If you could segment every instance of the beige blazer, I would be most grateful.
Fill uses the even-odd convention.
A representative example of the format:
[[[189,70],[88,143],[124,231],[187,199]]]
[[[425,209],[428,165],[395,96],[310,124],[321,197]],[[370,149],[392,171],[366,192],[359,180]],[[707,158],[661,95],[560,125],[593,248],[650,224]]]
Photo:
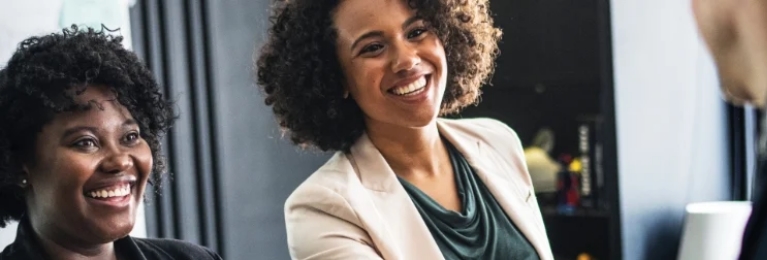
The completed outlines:
[[[367,136],[363,135],[352,147],[350,153],[337,153],[298,187],[287,200],[285,207],[286,226],[290,254],[293,259],[392,259],[419,260],[444,259],[441,252],[410,198],[383,157]],[[464,119],[458,120],[438,119],[439,132],[463,154],[513,222],[532,244],[543,260],[553,259],[545,229],[524,158],[522,146],[515,132],[501,122],[489,119]]]

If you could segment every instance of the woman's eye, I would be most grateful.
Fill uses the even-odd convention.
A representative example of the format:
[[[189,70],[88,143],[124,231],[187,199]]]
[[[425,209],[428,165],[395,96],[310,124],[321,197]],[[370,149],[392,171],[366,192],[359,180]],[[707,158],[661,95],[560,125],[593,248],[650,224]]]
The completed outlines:
[[[428,31],[424,28],[419,28],[411,31],[407,36],[409,39],[416,38],[422,35]]]
[[[127,135],[126,134],[125,141],[128,143],[136,143],[140,138],[139,134],[137,133],[131,133]]]
[[[81,148],[89,148],[94,147],[96,146],[96,142],[92,139],[83,139],[76,142],[75,142],[74,146]]]
[[[372,52],[375,52],[383,48],[383,45],[379,44],[372,44],[365,47],[361,50],[361,54]]]

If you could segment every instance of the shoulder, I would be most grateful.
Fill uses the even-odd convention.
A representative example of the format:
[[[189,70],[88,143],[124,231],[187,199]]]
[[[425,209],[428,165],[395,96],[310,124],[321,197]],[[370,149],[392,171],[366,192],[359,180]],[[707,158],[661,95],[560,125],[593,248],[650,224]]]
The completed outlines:
[[[521,148],[521,142],[516,132],[506,124],[498,120],[490,118],[472,118],[470,119],[440,119],[440,123],[446,128],[451,131],[458,131],[473,135],[474,136],[484,143],[493,147],[517,150]]]
[[[338,152],[323,166],[316,171],[293,191],[285,203],[284,208],[285,225],[290,253],[294,258],[326,258],[327,254],[334,254],[329,248],[349,239],[355,243],[369,244],[369,240],[363,227],[362,222],[354,205],[359,205],[360,195],[364,189],[349,159],[344,153]]]
[[[503,176],[517,183],[522,183],[527,186],[532,186],[532,182],[527,168],[523,145],[515,131],[504,123],[495,119],[485,118],[474,118],[472,119],[441,119],[440,122],[444,131],[451,131],[462,134],[464,137],[471,138],[478,141],[483,148],[484,153],[481,156],[490,158],[490,160],[507,170]]]
[[[313,173],[293,191],[287,200],[285,206],[286,211],[292,206],[296,206],[309,204],[314,205],[332,204],[339,203],[339,199],[342,199],[355,181],[359,182],[351,163],[347,155],[341,152],[336,152],[326,163]]]
[[[0,260],[22,259],[26,259],[31,257],[27,255],[22,251],[18,250],[17,250],[13,244],[6,246],[4,250],[0,253]]]
[[[347,155],[341,152],[337,152],[333,157],[310,176],[293,191],[286,201],[284,207],[286,222],[289,226],[294,222],[300,222],[307,218],[312,218],[320,216],[331,216],[355,223],[358,221],[356,215],[350,202],[354,200],[354,194],[359,194],[363,187]]]
[[[173,239],[138,238],[132,238],[143,254],[144,254],[150,259],[152,259],[164,256],[169,256],[173,259],[178,259],[201,260],[208,259],[218,260],[222,259],[219,255],[207,248],[185,241]]]
[[[516,137],[516,132],[504,123],[498,120],[490,118],[479,118],[457,119],[446,119],[442,118],[438,121],[445,126],[459,130],[483,133],[497,136],[508,137],[512,136]]]

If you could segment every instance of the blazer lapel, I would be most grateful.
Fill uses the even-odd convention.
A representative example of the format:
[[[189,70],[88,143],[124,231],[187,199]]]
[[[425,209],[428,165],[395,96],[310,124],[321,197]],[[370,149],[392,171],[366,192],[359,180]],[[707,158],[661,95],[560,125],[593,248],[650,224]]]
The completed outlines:
[[[368,191],[370,202],[370,208],[358,211],[359,218],[368,225],[367,230],[384,259],[444,259],[435,241],[409,196],[400,183],[395,174],[378,150],[365,133],[351,149],[350,160],[362,184]]]
[[[505,212],[524,236],[529,240],[542,259],[551,259],[550,248],[543,224],[539,221],[540,215],[532,205],[530,199],[535,200],[531,190],[523,190],[522,186],[510,182],[509,178],[502,177],[502,175],[513,176],[512,171],[526,170],[523,165],[514,169],[506,169],[500,164],[492,161],[491,158],[497,158],[503,160],[510,160],[512,159],[491,155],[492,151],[484,151],[482,144],[477,136],[470,135],[470,131],[460,131],[452,128],[443,122],[438,122],[440,133],[458,149],[471,165],[479,177],[488,188]]]

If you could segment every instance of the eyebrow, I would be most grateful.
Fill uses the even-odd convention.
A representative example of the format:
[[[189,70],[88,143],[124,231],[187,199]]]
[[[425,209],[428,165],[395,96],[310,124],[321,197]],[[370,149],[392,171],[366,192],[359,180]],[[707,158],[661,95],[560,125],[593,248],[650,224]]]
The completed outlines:
[[[62,140],[63,139],[71,135],[82,131],[95,132],[99,132],[99,130],[97,127],[83,126],[74,126],[76,127],[69,128],[65,130],[62,136]],[[137,122],[133,119],[127,119],[122,125],[123,127],[137,125]]]
[[[351,46],[350,50],[354,50],[357,44],[363,40],[372,37],[382,36],[384,32],[380,31],[371,31],[364,34],[356,39]],[[422,19],[419,15],[414,15],[406,20],[403,24],[402,27],[403,29],[409,26],[415,22],[420,20]]]

